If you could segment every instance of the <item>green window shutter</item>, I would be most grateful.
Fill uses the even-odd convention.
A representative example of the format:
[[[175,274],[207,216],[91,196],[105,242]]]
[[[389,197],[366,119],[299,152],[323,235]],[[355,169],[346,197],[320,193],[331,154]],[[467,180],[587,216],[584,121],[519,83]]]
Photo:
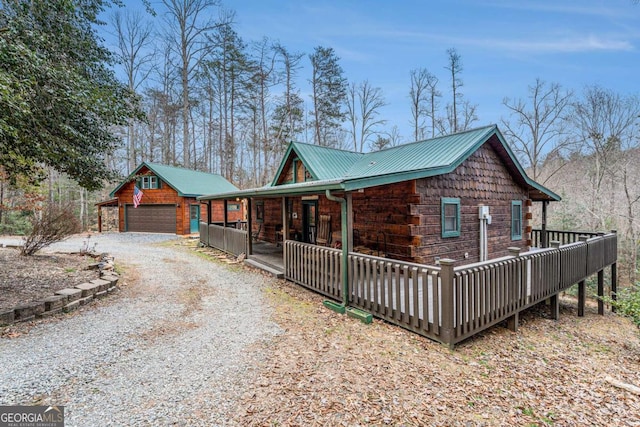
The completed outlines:
[[[515,200],[511,202],[511,240],[522,240],[522,201],[517,201]]]
[[[461,233],[461,223],[460,200],[459,198],[441,198],[441,222],[442,238],[459,237]]]

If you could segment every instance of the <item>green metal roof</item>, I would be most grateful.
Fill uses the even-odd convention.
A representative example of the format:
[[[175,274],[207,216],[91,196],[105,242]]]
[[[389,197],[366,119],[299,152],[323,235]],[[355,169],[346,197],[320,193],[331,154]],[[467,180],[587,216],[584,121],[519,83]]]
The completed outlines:
[[[459,160],[467,157],[479,148],[479,142],[485,142],[487,135],[496,127],[490,126],[469,131],[422,141],[406,144],[375,152],[368,153],[361,159],[350,167],[345,176],[348,180],[354,180],[373,177],[380,177],[417,171],[436,170],[449,167],[459,162]]]
[[[232,184],[220,175],[214,174],[183,168],[164,165],[155,163],[143,162],[121,183],[110,193],[110,197],[113,197],[123,185],[130,181],[143,167],[147,167],[150,171],[156,175],[165,183],[177,191],[178,195],[184,197],[197,197],[204,194],[209,194],[213,191],[224,193],[239,190],[236,186]]]
[[[463,162],[484,144],[489,143],[496,151],[516,181],[529,189],[532,199],[537,200],[561,200],[560,196],[529,178],[495,124],[467,131],[402,145],[371,153],[357,153],[300,143],[291,142],[274,180],[270,186],[249,190],[241,195],[263,196],[302,194],[308,192],[340,189],[346,191],[451,173]],[[284,185],[275,185],[292,151],[296,152],[312,175],[317,181]],[[206,199],[218,198],[212,195],[201,198]]]
[[[320,180],[335,179],[343,176],[354,163],[365,155],[365,154],[319,146],[315,145],[297,142],[291,142],[285,154],[272,183],[275,186],[283,170],[291,152],[295,152],[311,175],[316,180]]]

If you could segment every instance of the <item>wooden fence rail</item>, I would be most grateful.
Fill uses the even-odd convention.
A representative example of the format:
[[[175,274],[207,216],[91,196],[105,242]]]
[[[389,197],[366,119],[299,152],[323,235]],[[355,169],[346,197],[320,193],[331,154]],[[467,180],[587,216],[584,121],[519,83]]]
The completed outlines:
[[[289,280],[309,288],[326,296],[339,300],[342,298],[341,275],[341,266],[340,259],[342,250],[313,245],[290,240],[285,241],[285,260],[284,264],[285,268],[284,274],[285,278]]]
[[[247,243],[248,235],[247,231],[229,227],[225,227],[213,224],[208,224],[201,222],[200,225],[200,241],[204,244],[221,250],[237,256],[247,251]]]
[[[451,260],[442,260],[440,267],[409,263],[352,252],[348,255],[349,305],[367,310],[375,316],[451,346],[497,323],[514,317],[521,311],[548,298],[556,297],[562,291],[611,265],[616,263],[617,235],[607,234],[577,241],[554,248],[535,250],[504,258],[456,267]],[[285,278],[337,300],[341,299],[340,251],[288,240],[285,244]]]
[[[594,237],[605,234],[604,233],[584,232],[553,230],[546,230],[547,239],[546,241],[548,246],[553,241],[558,241],[562,245],[578,242],[580,240],[580,236]],[[532,242],[531,246],[537,248],[542,248],[542,229],[532,229]]]
[[[439,331],[441,304],[439,296],[440,286],[438,276],[440,268],[372,256],[351,252],[348,258],[350,303],[354,306],[367,310],[377,317],[384,319],[434,339],[438,339]]]

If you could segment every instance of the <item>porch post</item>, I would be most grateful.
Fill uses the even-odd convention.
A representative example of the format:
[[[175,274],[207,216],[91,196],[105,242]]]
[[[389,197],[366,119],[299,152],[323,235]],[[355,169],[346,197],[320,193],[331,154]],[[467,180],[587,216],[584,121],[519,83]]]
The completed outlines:
[[[208,200],[207,207],[207,225],[210,225],[212,222],[212,200]]]
[[[282,231],[283,235],[283,246],[284,248],[284,243],[289,237],[289,224],[287,212],[287,197],[282,197],[282,221],[283,227]]]
[[[347,206],[347,226],[348,236],[346,241],[343,240],[343,245],[346,244],[349,252],[353,250],[353,214],[352,197],[352,193],[350,192],[346,194]]]
[[[542,212],[541,235],[541,240],[540,240],[542,248],[547,248],[548,246],[547,229],[547,206],[549,202],[547,201],[543,201],[542,204]]]
[[[328,200],[340,203],[341,209],[341,237],[342,241],[341,268],[342,294],[343,307],[347,307],[349,303],[349,283],[348,260],[348,223],[347,216],[348,218],[347,199],[338,197],[331,194],[331,190],[327,189],[325,193]]]
[[[98,209],[98,232],[101,233],[102,231],[102,208],[99,204]]]
[[[223,204],[223,220],[224,222],[223,227],[225,227],[227,226],[228,216],[227,210],[228,204],[228,200],[226,199],[224,199]]]
[[[248,238],[247,249],[247,256],[253,254],[252,235],[252,198],[248,197],[247,200],[247,227]]]
[[[282,240],[283,256],[285,271],[285,278],[287,274],[287,249],[286,242],[289,238],[288,233],[289,235],[289,224],[287,212],[287,197],[282,196],[282,205],[281,209],[282,213]],[[304,265],[303,268],[307,268]]]

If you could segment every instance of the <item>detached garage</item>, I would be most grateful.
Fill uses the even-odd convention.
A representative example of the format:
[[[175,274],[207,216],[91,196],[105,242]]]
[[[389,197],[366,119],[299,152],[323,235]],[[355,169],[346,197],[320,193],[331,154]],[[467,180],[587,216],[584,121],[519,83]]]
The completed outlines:
[[[198,233],[201,208],[196,198],[201,195],[222,192],[237,191],[236,187],[220,175],[147,162],[143,162],[131,174],[110,193],[111,200],[98,204],[98,215],[101,216],[101,207],[117,206],[119,231],[124,232],[144,232],[185,234]]]

